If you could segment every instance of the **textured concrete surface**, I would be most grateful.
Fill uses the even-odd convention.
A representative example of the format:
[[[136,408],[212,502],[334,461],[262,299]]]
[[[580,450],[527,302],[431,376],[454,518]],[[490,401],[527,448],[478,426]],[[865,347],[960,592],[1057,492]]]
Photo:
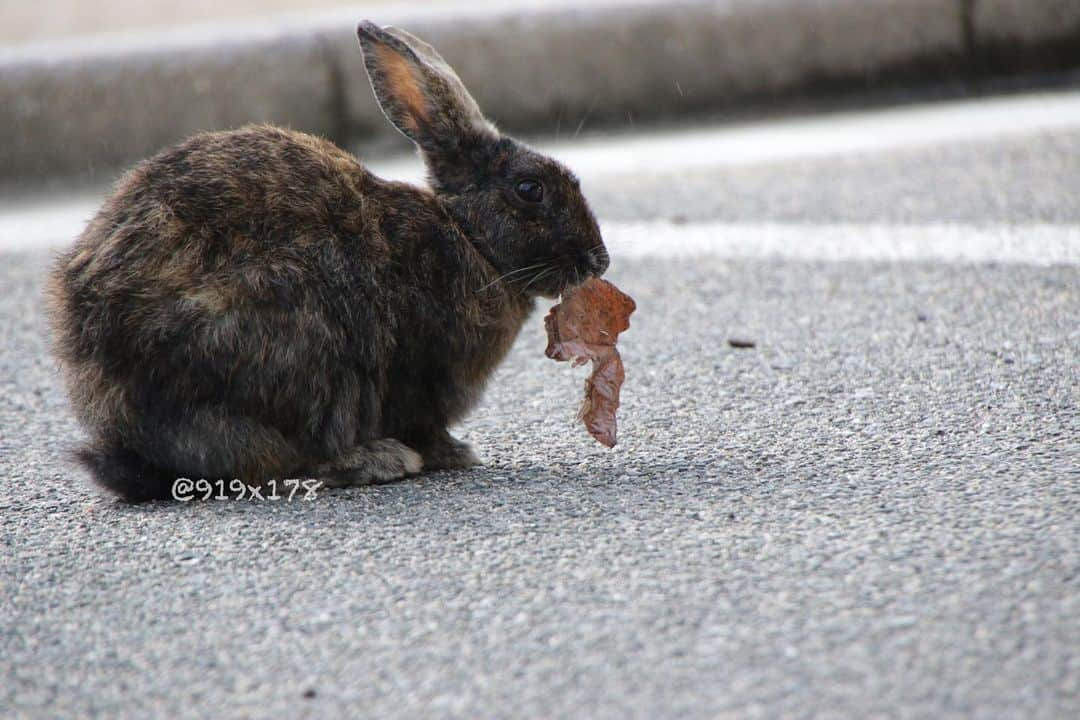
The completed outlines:
[[[1009,41],[1036,42],[1040,40],[1075,38],[1080,29],[1080,5],[1072,0],[973,0],[972,7],[973,29],[977,37],[986,42]]]
[[[0,127],[16,141],[0,144],[0,180],[23,182],[31,176],[106,174],[194,131],[235,126],[249,121],[274,121],[341,139],[393,137],[371,97],[352,33],[359,13],[372,14],[378,22],[401,24],[428,38],[445,54],[496,121],[516,131],[630,123],[725,107],[750,98],[760,101],[839,88],[855,90],[906,83],[961,83],[984,72],[1007,73],[1014,69],[1010,53],[997,50],[990,65],[978,51],[982,29],[1023,28],[1025,42],[1037,49],[1043,36],[1054,43],[1052,51],[1016,59],[1022,69],[1060,69],[1080,62],[1077,49],[1066,41],[1080,32],[1075,22],[1051,22],[1057,15],[1040,2],[983,7],[960,0],[744,0],[656,2],[611,0],[584,5],[567,0],[523,5],[494,1],[475,4],[333,10],[303,18],[270,16],[260,22],[174,30],[166,33],[37,44],[0,51]]]
[[[169,30],[184,24],[217,23],[224,21],[256,21],[271,14],[285,14],[297,17],[335,7],[370,8],[384,8],[395,3],[421,4],[452,3],[457,0],[186,0],[182,4],[171,0],[99,0],[91,4],[83,0],[36,0],[32,3],[15,0],[0,1],[0,43],[9,44],[32,42],[58,38],[70,39],[105,33]]]
[[[676,260],[681,228],[698,233],[702,224],[657,223],[649,257],[614,256],[610,276],[640,304],[622,344],[628,372],[617,449],[603,451],[574,422],[581,376],[544,358],[540,314],[532,319],[476,414],[459,430],[489,461],[484,468],[366,489],[325,492],[314,502],[216,502],[125,507],[95,495],[61,458],[78,436],[47,353],[39,292],[47,250],[2,254],[0,272],[0,716],[342,717],[1065,718],[1080,710],[1080,264],[1042,264],[1035,244],[1023,256],[930,262],[864,260],[777,250],[774,257],[731,257],[722,250]],[[817,241],[843,223],[850,245],[864,222],[876,240],[916,236],[922,224],[944,243],[1050,227],[1074,248],[1080,243],[1075,194],[1052,193],[1038,225],[994,198],[1046,173],[1076,188],[1080,167],[1052,169],[1075,135],[984,140],[959,152],[896,152],[812,161],[819,188],[807,201],[785,195],[811,192],[802,182],[776,188],[743,214],[737,196],[715,206],[713,195],[744,187],[747,194],[792,167],[727,167],[725,187],[705,173],[683,192],[668,192],[673,178],[613,176],[589,187],[613,227],[687,212],[699,221],[739,218],[749,230],[784,220],[791,243]],[[981,178],[961,223],[933,196],[966,171]],[[905,197],[920,209],[898,217],[889,201]],[[732,349],[736,335],[756,341],[754,349]]]
[[[319,45],[290,38],[280,38],[262,43],[259,53],[238,45],[217,44],[212,48],[162,51],[148,50],[136,59],[124,54],[87,61],[73,56],[39,63],[12,63],[0,69],[0,123],[7,139],[0,147],[0,175],[11,181],[56,173],[98,177],[112,174],[118,165],[153,153],[198,130],[236,127],[255,120],[302,128],[324,135],[335,134],[332,88],[326,81],[327,68]]]
[[[682,1],[657,4],[635,2],[582,4],[544,13],[505,12],[491,16],[465,33],[459,23],[419,19],[414,23],[417,33],[429,38],[459,72],[480,103],[501,124],[515,128],[564,126],[570,132],[584,120],[595,125],[635,117],[643,119],[678,115],[689,110],[724,106],[739,97],[782,93],[822,77],[865,78],[917,59],[957,58],[962,52],[962,28],[952,0],[882,0],[868,4],[859,0],[830,0],[812,3],[748,0]],[[373,103],[361,65],[353,62],[353,41],[342,44],[340,59],[351,117],[367,119]]]
[[[1080,4],[1071,0],[965,0],[965,24],[973,71],[992,75],[1010,69],[1015,72],[1036,70],[1064,59],[1073,67],[1080,65]]]

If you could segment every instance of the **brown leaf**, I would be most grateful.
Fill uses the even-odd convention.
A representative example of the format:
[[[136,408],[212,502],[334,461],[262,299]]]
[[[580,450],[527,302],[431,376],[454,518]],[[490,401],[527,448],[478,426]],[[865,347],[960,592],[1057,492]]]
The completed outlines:
[[[636,308],[635,301],[612,284],[600,279],[591,279],[564,294],[561,303],[553,307],[544,320],[549,342],[544,354],[550,358],[561,361],[570,361],[574,367],[592,361],[594,370],[586,382],[584,400],[579,414],[591,435],[608,448],[616,444],[616,411],[619,405],[619,392],[625,376],[621,358],[615,346],[619,334],[629,328],[629,316]]]

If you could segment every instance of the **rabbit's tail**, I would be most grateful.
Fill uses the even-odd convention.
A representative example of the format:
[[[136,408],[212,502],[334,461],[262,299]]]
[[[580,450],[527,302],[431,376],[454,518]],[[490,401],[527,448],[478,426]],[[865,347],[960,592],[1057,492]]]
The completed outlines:
[[[134,503],[163,499],[173,499],[175,475],[149,462],[131,450],[121,447],[88,445],[76,450],[75,457],[98,484],[127,502]]]

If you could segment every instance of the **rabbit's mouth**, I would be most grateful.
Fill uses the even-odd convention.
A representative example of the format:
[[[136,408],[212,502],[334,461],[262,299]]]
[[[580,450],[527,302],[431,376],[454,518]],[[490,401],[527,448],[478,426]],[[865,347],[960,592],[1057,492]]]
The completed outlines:
[[[538,281],[535,286],[537,294],[550,299],[555,299],[564,294],[567,289],[581,284],[590,278],[599,277],[605,272],[609,265],[609,257],[603,247],[599,245],[602,255],[589,252],[572,264],[565,264],[547,278]]]
[[[516,289],[517,293],[554,299],[562,295],[567,289],[581,284],[592,277],[599,277],[608,269],[609,257],[602,243],[589,250],[575,255],[561,255],[550,260],[532,264],[503,273],[498,279],[504,281],[507,285]]]

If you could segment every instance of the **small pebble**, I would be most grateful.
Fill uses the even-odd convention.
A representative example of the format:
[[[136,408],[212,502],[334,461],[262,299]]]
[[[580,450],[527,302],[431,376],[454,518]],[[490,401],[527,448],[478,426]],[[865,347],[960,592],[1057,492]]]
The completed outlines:
[[[737,335],[733,335],[728,338],[728,343],[731,347],[740,349],[755,348],[756,346],[756,341],[745,336]]]

